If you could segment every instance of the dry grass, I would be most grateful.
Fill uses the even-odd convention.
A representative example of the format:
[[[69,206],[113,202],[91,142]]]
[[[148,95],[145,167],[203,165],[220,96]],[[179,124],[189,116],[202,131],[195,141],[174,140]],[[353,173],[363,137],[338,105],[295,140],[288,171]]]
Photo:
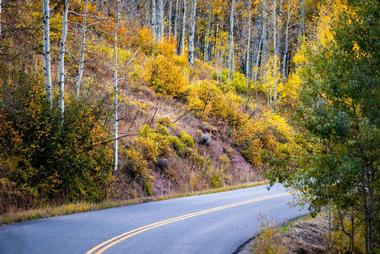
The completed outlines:
[[[184,197],[208,194],[239,189],[248,188],[266,184],[269,182],[264,181],[262,182],[257,182],[225,187],[196,192],[171,194],[172,195],[153,197],[147,197],[129,200],[121,201],[117,201],[107,200],[102,202],[96,203],[84,202],[72,203],[59,206],[48,206],[43,208],[21,211],[11,212],[6,214],[0,215],[0,225],[38,219],[70,214],[75,213],[91,211],[110,208],[130,205],[143,203],[145,202],[158,201]]]

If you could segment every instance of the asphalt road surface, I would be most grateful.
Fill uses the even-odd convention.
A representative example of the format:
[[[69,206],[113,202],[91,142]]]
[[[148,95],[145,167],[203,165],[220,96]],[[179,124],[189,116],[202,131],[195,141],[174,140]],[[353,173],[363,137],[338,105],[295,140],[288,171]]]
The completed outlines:
[[[229,254],[233,253],[245,242],[258,233],[263,221],[279,224],[308,213],[307,208],[295,207],[291,204],[293,197],[280,185],[275,185],[268,191],[266,186],[262,186],[219,193],[154,202],[50,218],[4,226],[0,226],[0,254],[22,253],[83,254],[120,253],[125,254],[131,253],[136,254],[177,254],[182,253],[193,254]]]

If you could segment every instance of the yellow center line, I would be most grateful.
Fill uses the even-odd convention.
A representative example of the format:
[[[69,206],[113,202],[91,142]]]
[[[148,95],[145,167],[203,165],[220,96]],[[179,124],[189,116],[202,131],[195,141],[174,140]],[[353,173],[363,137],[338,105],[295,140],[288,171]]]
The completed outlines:
[[[169,224],[180,221],[199,216],[219,211],[227,209],[245,205],[255,203],[261,201],[291,195],[288,193],[282,193],[280,194],[274,194],[266,196],[256,198],[231,204],[220,206],[199,211],[179,216],[164,220],[141,227],[124,233],[110,239],[94,247],[86,252],[86,254],[101,254],[115,245],[127,239],[152,229]]]

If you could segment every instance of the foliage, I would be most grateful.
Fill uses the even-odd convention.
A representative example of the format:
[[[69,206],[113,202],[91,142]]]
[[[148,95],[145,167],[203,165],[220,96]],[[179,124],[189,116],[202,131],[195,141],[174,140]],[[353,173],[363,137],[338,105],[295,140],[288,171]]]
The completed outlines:
[[[50,111],[44,97],[39,78],[27,75],[21,72],[13,71],[8,72],[4,71],[0,85],[0,132],[2,133],[0,141],[0,167],[1,203],[0,212],[6,211],[12,207],[25,208],[42,205],[51,202],[62,202],[84,200],[96,201],[105,198],[106,188],[112,179],[110,170],[111,156],[110,148],[98,144],[106,139],[108,135],[102,123],[105,117],[105,113],[101,104],[94,104],[84,99],[80,102],[73,99],[67,100],[65,121],[62,125],[58,111]]]
[[[149,82],[149,86],[152,86],[156,92],[166,95],[169,95],[175,97],[179,97],[184,94],[187,88],[188,82],[182,72],[180,68],[176,66],[173,62],[163,55],[159,55],[149,60],[149,61],[146,65],[143,75],[143,79],[148,82]]]
[[[378,23],[380,14],[380,5],[372,0],[363,1],[342,1],[333,6],[333,13],[322,15],[321,42],[311,46],[306,54],[307,62],[301,72],[304,83],[300,94],[301,104],[299,108],[298,122],[306,140],[310,143],[305,145],[299,160],[300,166],[297,171],[278,172],[277,176],[282,174],[281,178],[304,193],[313,207],[318,210],[332,202],[339,209],[345,211],[353,209],[363,220],[366,230],[365,238],[366,253],[376,252],[379,241],[377,234],[380,228],[380,219],[377,212],[380,206],[379,200],[380,182],[380,148],[380,94],[379,85],[380,79],[379,68],[380,36]]]

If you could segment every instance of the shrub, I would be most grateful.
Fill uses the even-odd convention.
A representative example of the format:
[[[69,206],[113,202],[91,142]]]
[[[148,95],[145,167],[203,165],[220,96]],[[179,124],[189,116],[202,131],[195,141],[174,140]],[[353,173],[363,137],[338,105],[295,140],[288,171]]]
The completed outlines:
[[[187,80],[183,74],[180,68],[175,65],[172,61],[163,55],[159,55],[153,58],[147,63],[145,67],[145,71],[143,77],[145,81],[149,82],[149,85],[153,87],[156,92],[166,95],[169,95],[175,97],[179,97],[184,94],[187,88],[188,84]]]
[[[152,195],[153,193],[154,178],[151,174],[147,161],[142,153],[136,150],[132,149],[127,149],[125,153],[126,162],[125,163],[125,172],[133,178],[138,180],[140,181],[144,191],[147,195]]]
[[[187,147],[192,148],[195,146],[195,142],[192,136],[187,133],[183,131],[180,131],[180,139]]]
[[[84,200],[95,201],[105,198],[107,187],[111,180],[112,151],[110,147],[99,145],[110,136],[105,129],[106,107],[100,103],[91,103],[87,97],[79,101],[69,97],[66,101],[65,119],[63,125],[58,110],[51,110],[46,102],[41,79],[21,72],[8,72],[4,71],[1,75],[0,88],[0,181],[0,196],[7,200],[1,200],[0,213],[5,212],[12,206],[24,209],[41,206],[50,203],[59,203]]]

